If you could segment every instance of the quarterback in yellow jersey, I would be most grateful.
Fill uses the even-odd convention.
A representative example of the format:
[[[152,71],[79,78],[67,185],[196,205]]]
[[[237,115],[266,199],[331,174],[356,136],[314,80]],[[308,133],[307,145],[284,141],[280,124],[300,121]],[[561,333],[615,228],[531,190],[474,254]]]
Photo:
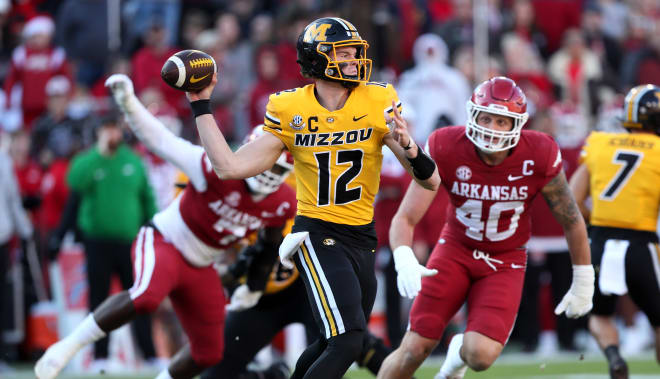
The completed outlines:
[[[618,335],[613,316],[618,296],[628,293],[632,299],[647,316],[655,331],[656,347],[656,358],[660,364],[660,251],[658,247],[657,224],[660,205],[660,87],[652,85],[643,85],[632,88],[625,99],[623,125],[630,132],[616,133],[593,132],[588,138],[581,154],[581,165],[571,179],[571,187],[583,213],[592,225],[590,232],[592,257],[597,275],[597,284],[594,296],[592,313],[589,319],[589,329],[608,358],[611,378],[628,378],[628,369],[618,350]],[[593,208],[590,212],[584,203],[588,196],[592,198]]]
[[[386,144],[394,153],[400,162],[423,188],[434,191],[439,187],[440,180],[435,163],[411,138],[401,114],[400,104],[395,91],[390,84],[369,82],[372,63],[367,57],[368,43],[362,39],[353,24],[341,18],[328,17],[315,20],[302,30],[297,43],[297,61],[304,76],[314,79],[314,84],[302,88],[287,90],[271,95],[264,120],[266,133],[232,152],[212,117],[208,99],[217,79],[216,74],[210,86],[196,93],[188,93],[202,143],[217,175],[221,178],[235,179],[250,177],[272,166],[285,148],[294,156],[294,170],[297,180],[298,211],[292,231],[283,241],[279,253],[283,265],[291,265],[293,260],[303,280],[313,315],[323,338],[310,345],[298,360],[292,378],[341,378],[353,361],[359,357],[366,336],[367,324],[376,294],[376,282],[374,268],[376,237],[373,220],[373,201],[377,191],[382,157],[381,148]],[[415,261],[409,270],[417,281],[421,281],[421,275],[433,275]]]
[[[298,214],[305,216],[348,225],[365,225],[373,220],[373,202],[379,186],[379,176],[382,159],[381,149],[384,137],[389,131],[383,116],[383,112],[393,112],[392,99],[396,99],[396,92],[390,84],[368,82],[353,88],[342,109],[330,111],[319,104],[314,94],[315,88],[314,84],[288,91],[279,92],[270,96],[265,117],[265,129],[280,138],[294,157],[296,164],[294,170],[297,180]],[[401,102],[395,100],[399,108]]]

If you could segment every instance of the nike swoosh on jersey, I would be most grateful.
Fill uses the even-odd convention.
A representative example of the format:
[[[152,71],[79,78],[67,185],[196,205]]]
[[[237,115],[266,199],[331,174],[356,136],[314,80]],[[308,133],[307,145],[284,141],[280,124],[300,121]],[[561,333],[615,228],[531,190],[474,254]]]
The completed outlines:
[[[526,266],[522,265],[519,265],[512,263],[511,262],[511,267],[514,269],[524,268]]]
[[[510,174],[509,173],[508,180],[511,181],[515,181],[523,178],[523,176],[513,176]]]
[[[192,83],[196,83],[204,79],[210,75],[210,73],[198,78],[197,78],[193,75],[191,76],[190,81]]]
[[[369,114],[365,114],[365,115],[355,118],[357,117],[353,116],[353,121],[357,121],[367,116]]]

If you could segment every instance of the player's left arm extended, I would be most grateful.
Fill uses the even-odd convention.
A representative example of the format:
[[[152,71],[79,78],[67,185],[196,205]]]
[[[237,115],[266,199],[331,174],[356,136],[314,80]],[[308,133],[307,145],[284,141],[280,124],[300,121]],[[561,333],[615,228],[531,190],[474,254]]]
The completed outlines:
[[[193,144],[177,136],[173,133],[141,103],[134,93],[133,83],[129,77],[123,74],[113,74],[105,81],[105,86],[109,88],[119,108],[124,115],[130,128],[140,141],[152,152],[174,165],[185,173],[197,190],[204,191],[207,185],[201,163],[204,150],[199,146]]]
[[[564,172],[562,171],[542,188],[542,193],[555,218],[562,225],[568,245],[573,268],[573,280],[570,289],[556,308],[554,312],[558,315],[565,311],[567,317],[574,318],[582,316],[591,311],[594,289],[595,275],[591,260],[590,251],[585,222],[578,209],[577,205],[569,188]]]
[[[392,116],[386,116],[386,120],[391,127],[391,131],[383,137],[383,141],[394,154],[402,165],[420,186],[428,190],[437,191],[440,184],[440,178],[436,164],[415,142],[410,135],[408,130],[406,121],[401,115],[394,101],[392,101]]]
[[[438,192],[427,190],[415,182],[411,182],[407,191],[395,215],[392,220],[389,232],[391,248],[397,274],[397,285],[401,296],[410,298],[414,298],[421,289],[421,279],[425,276],[431,276],[437,274],[437,270],[431,270],[420,264],[411,247],[415,227],[426,212]]]

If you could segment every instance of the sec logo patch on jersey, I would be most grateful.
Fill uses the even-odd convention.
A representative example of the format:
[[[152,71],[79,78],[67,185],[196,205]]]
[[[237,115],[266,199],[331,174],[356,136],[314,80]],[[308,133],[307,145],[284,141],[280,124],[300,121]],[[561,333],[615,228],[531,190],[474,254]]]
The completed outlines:
[[[470,168],[468,166],[462,165],[456,169],[456,177],[460,180],[465,181],[469,180],[472,176],[472,172]]]
[[[288,124],[295,130],[300,130],[304,128],[304,122],[302,116],[296,114],[293,118],[291,123]]]

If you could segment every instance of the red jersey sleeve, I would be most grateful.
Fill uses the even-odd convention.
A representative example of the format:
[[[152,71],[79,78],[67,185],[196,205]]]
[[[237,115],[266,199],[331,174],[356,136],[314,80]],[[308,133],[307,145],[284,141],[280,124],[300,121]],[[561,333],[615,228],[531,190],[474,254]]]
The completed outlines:
[[[546,160],[543,173],[544,173],[543,186],[544,186],[558,174],[563,168],[563,164],[562,155],[558,145],[553,138],[548,135],[543,134],[539,134],[541,140],[539,146],[544,146],[546,153]]]

